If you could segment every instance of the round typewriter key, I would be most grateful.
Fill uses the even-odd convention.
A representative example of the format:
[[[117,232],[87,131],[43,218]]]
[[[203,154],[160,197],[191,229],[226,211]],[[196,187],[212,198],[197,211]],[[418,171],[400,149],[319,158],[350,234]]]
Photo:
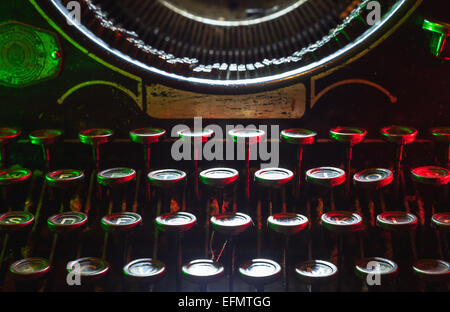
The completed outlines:
[[[441,127],[439,128],[435,128],[431,129],[431,132],[433,140],[437,142],[446,144],[447,146],[447,161],[446,163],[447,169],[450,169],[450,127]]]
[[[276,232],[286,235],[292,235],[297,233],[304,229],[309,223],[308,218],[302,215],[293,213],[280,213],[272,216],[269,216],[267,222],[269,227]]]
[[[342,143],[350,144],[353,145],[362,142],[367,133],[367,131],[363,129],[359,128],[351,127],[338,127],[331,129],[329,132],[331,138],[336,141]]]
[[[34,221],[34,217],[31,213],[24,211],[11,211],[13,212],[8,212],[4,214],[0,215],[0,230],[4,231],[9,232],[15,231],[23,229],[29,225]]]
[[[61,138],[63,134],[61,130],[53,129],[41,129],[43,130],[38,130],[34,131],[29,134],[29,138],[32,144],[39,145],[51,145]]]
[[[396,263],[390,260],[384,258],[376,257],[372,257],[370,258],[366,258],[361,260],[355,265],[355,269],[356,273],[359,277],[365,281],[367,280],[367,276],[372,274],[379,275],[381,279],[381,284],[386,279],[395,277],[398,270],[398,267]]]
[[[314,184],[327,187],[333,187],[337,186],[341,184],[345,181],[345,171],[341,169],[332,167],[321,167],[317,168],[311,169],[306,172],[306,180]]]
[[[241,213],[225,213],[218,215],[212,216],[210,221],[214,229],[218,232],[226,235],[233,236],[238,234],[246,230],[252,223],[252,219],[248,215]]]
[[[22,259],[13,263],[10,267],[10,271],[15,279],[20,280],[35,280],[43,277],[47,274],[50,269],[50,265],[47,259],[40,258],[36,257],[31,257],[33,258],[28,258]]]
[[[217,200],[219,208],[219,210],[223,210],[223,196],[224,188],[228,185],[232,184],[238,179],[239,175],[238,171],[234,169],[228,168],[214,168],[208,169],[203,171],[199,173],[200,181],[204,184],[212,187],[217,188],[218,196]],[[209,216],[209,211],[207,216]]]
[[[368,169],[361,171],[357,173],[353,176],[353,181],[355,186],[363,188],[378,189],[382,188],[390,184],[393,180],[393,175],[391,171],[387,169],[381,168],[371,168],[373,169]]]
[[[159,230],[164,231],[174,231],[179,233],[184,232],[190,229],[194,226],[197,221],[196,217],[192,214],[185,212],[178,212],[174,213],[170,213],[159,216],[155,219],[156,224]]]
[[[446,261],[438,259],[421,259],[416,261],[413,265],[413,270],[416,275],[420,278],[429,281],[448,281],[450,277],[450,264]]]
[[[158,260],[150,258],[143,258],[134,260],[124,266],[123,272],[127,278],[133,281],[140,282],[156,283],[165,275],[166,271],[166,267],[164,263]]]
[[[79,274],[81,277],[82,281],[92,281],[101,278],[107,274],[111,266],[104,260],[98,258],[92,257],[85,257],[70,261],[67,265],[67,269],[68,273],[72,273]]]
[[[234,169],[228,168],[214,168],[208,169],[200,172],[200,180],[203,184],[208,185],[219,188],[222,188],[234,182],[238,179],[239,175],[238,171]]]
[[[66,212],[49,217],[47,221],[48,228],[53,232],[58,233],[62,233],[78,229],[86,223],[88,218],[86,214],[81,212],[71,211],[70,212]]]
[[[186,174],[184,171],[173,169],[161,169],[163,170],[158,170],[150,172],[147,177],[148,177],[150,183],[155,186],[165,188],[169,188],[174,186],[180,182],[185,180],[186,178]]]
[[[214,135],[214,131],[210,129],[203,129],[199,130],[186,128],[178,132],[179,137],[184,141],[186,140],[190,141],[193,145],[192,158],[194,167],[193,174],[195,197],[197,201],[200,199],[199,190],[199,173],[198,160],[202,158],[198,156],[201,155],[201,144],[206,142]]]
[[[347,211],[334,211],[322,214],[321,218],[321,222],[324,227],[331,231],[342,232],[353,232],[359,230],[362,224],[362,220],[361,216],[355,213]]]
[[[114,131],[109,129],[97,128],[96,129],[92,129],[84,130],[79,133],[79,139],[81,143],[92,145],[94,146],[107,143],[112,141],[114,135]]]
[[[401,126],[389,126],[381,129],[381,134],[387,142],[396,143],[396,149],[394,175],[395,173],[394,180],[395,181],[394,188],[394,192],[396,198],[399,194],[400,176],[401,169],[402,163],[404,146],[409,143],[413,142],[415,139],[417,134],[417,130],[413,128],[409,127]]]
[[[332,263],[326,261],[320,260],[308,260],[297,265],[295,269],[298,278],[302,281],[309,284],[319,284],[324,282],[328,282],[337,276],[338,270],[336,266]]]
[[[413,181],[424,184],[428,184],[436,186],[443,185],[447,184],[450,180],[450,171],[444,168],[433,166],[426,166],[422,167],[419,167],[412,170],[411,173]]]
[[[149,145],[158,142],[166,132],[166,130],[158,128],[146,127],[148,128],[141,128],[130,131],[130,138],[133,142],[145,145]]]
[[[284,288],[287,292],[289,289],[289,281],[287,272],[289,267],[288,258],[287,254],[289,249],[289,237],[301,231],[308,225],[309,221],[305,216],[293,213],[282,213],[269,216],[267,222],[270,229],[281,234],[285,235],[284,240],[284,245],[282,248],[282,259],[283,281]]]
[[[240,265],[239,270],[240,275],[243,280],[257,288],[257,290],[261,292],[264,291],[264,285],[271,283],[275,281],[280,277],[281,273],[281,266],[276,262],[271,260],[265,259],[253,259]]]
[[[250,199],[250,160],[252,157],[250,154],[252,153],[252,149],[249,145],[258,144],[266,134],[265,131],[257,129],[233,129],[228,131],[228,135],[233,139],[233,142],[240,144],[245,143],[246,145],[245,162],[246,160],[245,175],[245,194],[247,201]]]
[[[113,141],[114,133],[111,129],[104,129],[98,128],[100,129],[90,129],[81,131],[78,136],[81,143],[87,144],[92,147],[92,154],[96,171],[100,170],[101,164],[100,149],[100,145]]]
[[[18,183],[26,180],[31,177],[32,173],[31,170],[23,168],[17,169],[12,168],[10,169],[6,169],[0,170],[0,186],[6,186]]]
[[[5,145],[6,145],[16,140],[21,135],[21,131],[13,128],[0,127],[0,168],[6,167],[5,166],[6,162],[6,158]]]
[[[29,138],[31,143],[36,145],[40,145],[42,149],[43,157],[47,171],[50,171],[51,166],[52,162],[52,150],[53,146],[57,141],[61,139],[62,135],[63,134],[61,130],[53,129],[45,129],[39,130],[34,131],[29,134]]]
[[[450,212],[446,212],[444,213],[438,213],[433,215],[432,218],[432,225],[437,229],[446,231],[450,230]]]
[[[346,182],[345,189],[347,197],[350,197],[350,189],[352,168],[351,167],[351,163],[353,151],[353,146],[358,143],[362,142],[367,132],[366,130],[360,128],[350,127],[337,127],[330,130],[329,134],[332,139],[338,142],[345,144],[346,150],[345,158],[345,162]]]
[[[233,284],[235,265],[235,258],[236,246],[234,241],[234,237],[244,231],[250,227],[252,223],[252,219],[248,215],[241,213],[235,212],[237,213],[224,213],[219,215],[211,216],[210,221],[214,230],[228,237],[227,239],[229,247],[230,252],[228,254],[228,258],[226,262],[228,279],[228,291],[233,291]]]
[[[258,129],[253,129],[249,128],[251,129],[233,129],[228,132],[229,135],[233,138],[234,142],[239,142],[239,140],[245,140],[245,143],[251,144],[255,144],[261,142],[262,138],[266,135],[265,131]]]
[[[415,139],[417,134],[417,130],[411,127],[399,126],[394,125],[392,126],[385,127],[381,129],[381,133],[385,140],[389,142],[401,145],[407,144],[413,142]]]
[[[189,140],[194,139],[192,142],[194,142],[196,138],[201,139],[201,142],[204,143],[208,141],[214,134],[214,131],[210,129],[206,128],[198,130],[199,129],[193,129],[188,128],[181,130],[177,133],[180,138]]]
[[[159,128],[148,127],[144,128],[141,128],[133,130],[129,133],[132,142],[144,145],[145,151],[145,171],[146,173],[150,172],[150,164],[151,144],[159,142],[166,133],[166,130]],[[147,184],[147,190],[146,188],[147,196],[147,201],[150,201],[150,184]]]
[[[4,145],[9,143],[15,140],[21,135],[21,131],[17,129],[14,128],[0,127],[0,145]]]
[[[59,170],[47,173],[45,177],[48,185],[52,187],[55,187],[64,189],[71,188],[76,186],[84,180],[85,176],[83,171],[71,169],[67,169],[63,170]]]
[[[433,140],[438,141],[436,142],[450,143],[450,127],[437,127],[439,128],[434,128],[430,130]]]
[[[114,187],[128,182],[132,180],[137,176],[135,170],[128,168],[113,168],[102,171],[97,174],[97,179],[98,183],[104,186],[109,187]]]
[[[184,277],[191,282],[196,283],[201,285],[202,291],[206,291],[206,285],[219,279],[223,277],[224,273],[224,266],[219,263],[209,259],[197,259],[189,262],[182,267],[182,272]]]
[[[289,170],[281,168],[266,168],[258,170],[255,174],[255,180],[262,185],[269,187],[279,187],[284,185],[290,181],[293,177],[293,173]]]
[[[306,129],[288,129],[281,131],[280,136],[282,140],[290,144],[297,144],[297,166],[296,171],[297,178],[295,188],[295,194],[296,198],[300,198],[301,187],[302,179],[302,167],[303,149],[305,145],[310,145],[314,143],[317,132]]]
[[[134,228],[142,222],[142,218],[139,214],[131,212],[120,212],[105,216],[101,219],[101,225],[104,230],[108,232],[121,231],[129,230]]]
[[[281,139],[290,144],[309,145],[314,143],[315,138],[317,134],[317,132],[310,130],[306,129],[302,129],[294,128],[296,129],[292,129],[282,130],[280,135]]]
[[[182,247],[182,234],[193,227],[197,221],[196,217],[192,214],[184,212],[177,212],[173,213],[166,214],[159,216],[155,219],[156,226],[159,231],[168,232],[174,232],[176,235],[176,255],[177,263],[175,281],[176,291],[181,291],[181,275],[183,254]],[[156,235],[155,237],[156,241],[157,239]]]
[[[389,231],[409,231],[413,230],[417,227],[418,221],[417,217],[414,215],[406,212],[400,211],[391,211],[387,212],[383,212],[377,216],[377,225],[382,228]]]

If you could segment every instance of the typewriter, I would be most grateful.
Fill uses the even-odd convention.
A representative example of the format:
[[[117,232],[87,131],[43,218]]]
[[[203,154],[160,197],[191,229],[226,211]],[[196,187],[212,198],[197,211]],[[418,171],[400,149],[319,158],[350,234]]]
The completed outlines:
[[[246,1],[224,0],[18,0],[0,2],[0,287],[3,292],[291,292],[448,292],[450,267],[449,237],[450,221],[450,100],[448,79],[450,51],[447,1],[395,0],[320,0]]]

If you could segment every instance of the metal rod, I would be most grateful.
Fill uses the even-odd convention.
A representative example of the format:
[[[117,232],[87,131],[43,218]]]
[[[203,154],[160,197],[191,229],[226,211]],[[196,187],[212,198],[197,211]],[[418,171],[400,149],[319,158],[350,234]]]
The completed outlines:
[[[303,149],[303,145],[299,145],[297,151],[297,183],[296,194],[297,198],[300,198],[302,181],[302,170],[301,172],[302,167]]]

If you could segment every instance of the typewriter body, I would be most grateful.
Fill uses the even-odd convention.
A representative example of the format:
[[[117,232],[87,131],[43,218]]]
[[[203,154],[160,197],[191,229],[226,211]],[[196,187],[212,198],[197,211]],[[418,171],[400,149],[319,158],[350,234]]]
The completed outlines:
[[[279,1],[226,1],[98,0],[24,0],[0,2],[0,137],[1,154],[0,283],[2,291],[334,291],[448,291],[450,273],[448,236],[449,222],[450,141],[449,44],[448,4],[443,1],[398,0],[373,1],[327,0]]]

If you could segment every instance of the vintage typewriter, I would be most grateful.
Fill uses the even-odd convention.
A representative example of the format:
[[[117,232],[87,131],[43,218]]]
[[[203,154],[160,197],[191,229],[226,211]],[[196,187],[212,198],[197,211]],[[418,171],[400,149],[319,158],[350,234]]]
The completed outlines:
[[[450,272],[449,232],[450,226],[450,147],[449,44],[448,1],[394,0],[285,0],[281,1],[121,0],[17,0],[0,2],[0,210],[0,284],[2,291],[184,292],[189,291],[241,292],[396,291],[448,291]]]

